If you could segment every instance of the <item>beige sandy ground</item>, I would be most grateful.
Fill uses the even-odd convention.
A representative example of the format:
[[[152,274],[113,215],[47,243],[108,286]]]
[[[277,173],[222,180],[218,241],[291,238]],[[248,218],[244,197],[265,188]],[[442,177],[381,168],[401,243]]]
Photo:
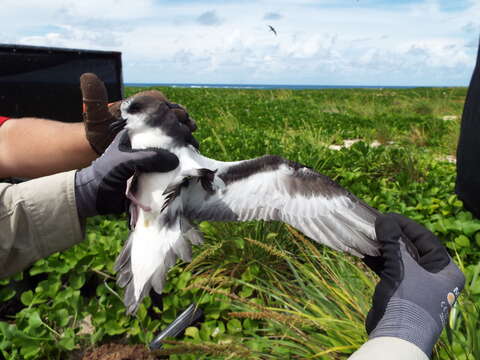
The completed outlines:
[[[335,144],[328,145],[328,149],[337,151],[345,148],[349,148],[354,144],[360,141],[362,141],[362,139],[347,139],[343,141],[343,145],[333,145]],[[436,156],[436,160],[455,164],[456,162],[456,157],[452,155],[442,155],[440,156]],[[376,140],[375,140],[369,144],[372,147],[377,147],[382,146],[382,144]],[[393,145],[394,143],[395,142],[391,141],[386,144],[383,145]],[[449,120],[455,120],[453,119],[446,119]]]
[[[332,150],[340,150],[344,148],[349,148],[354,144],[358,142],[364,140],[362,139],[347,139],[343,141],[343,145],[329,145],[328,148]],[[372,147],[378,147],[382,145],[381,143],[376,140],[375,140],[369,144]],[[395,142],[388,142],[387,145],[390,145],[394,143]]]

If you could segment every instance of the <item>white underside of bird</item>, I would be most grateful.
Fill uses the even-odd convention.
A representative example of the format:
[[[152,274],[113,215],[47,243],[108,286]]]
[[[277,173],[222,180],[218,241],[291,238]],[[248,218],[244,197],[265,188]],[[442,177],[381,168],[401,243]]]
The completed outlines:
[[[132,203],[131,209],[135,216],[131,234],[117,261],[118,281],[119,285],[126,288],[124,301],[129,313],[135,312],[143,298],[153,288],[158,293],[162,292],[168,270],[179,258],[190,262],[192,254],[191,244],[201,244],[203,238],[199,230],[193,225],[193,221],[229,221],[276,220],[290,224],[312,239],[329,247],[361,257],[365,255],[378,256],[378,245],[375,235],[374,222],[379,213],[358,199],[325,176],[317,173],[311,169],[276,156],[267,156],[255,159],[233,162],[222,162],[205,157],[192,145],[180,146],[160,128],[142,130],[141,126],[135,127],[136,116],[127,116],[132,148],[141,149],[152,147],[164,148],[175,154],[179,160],[179,167],[167,173],[141,174],[136,179],[135,198],[141,206]]]

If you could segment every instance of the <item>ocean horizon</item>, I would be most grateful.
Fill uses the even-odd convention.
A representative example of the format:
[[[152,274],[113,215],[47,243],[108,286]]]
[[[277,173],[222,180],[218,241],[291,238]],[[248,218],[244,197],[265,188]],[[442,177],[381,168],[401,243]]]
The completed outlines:
[[[417,86],[413,85],[409,86],[393,86],[371,85],[298,85],[276,84],[224,84],[220,83],[216,84],[186,83],[125,83],[125,86],[136,87],[153,87],[157,86],[168,87],[195,88],[221,88],[244,89],[288,89],[292,90],[335,89],[399,89],[422,88],[433,87],[431,88],[446,87],[455,87],[453,86]]]

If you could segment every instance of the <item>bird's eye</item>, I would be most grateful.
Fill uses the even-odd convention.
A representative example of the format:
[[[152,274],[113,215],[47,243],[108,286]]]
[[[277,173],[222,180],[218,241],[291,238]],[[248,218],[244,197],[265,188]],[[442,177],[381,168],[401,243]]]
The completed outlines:
[[[128,109],[128,112],[132,114],[139,112],[141,109],[141,104],[137,102],[135,102],[131,104]]]

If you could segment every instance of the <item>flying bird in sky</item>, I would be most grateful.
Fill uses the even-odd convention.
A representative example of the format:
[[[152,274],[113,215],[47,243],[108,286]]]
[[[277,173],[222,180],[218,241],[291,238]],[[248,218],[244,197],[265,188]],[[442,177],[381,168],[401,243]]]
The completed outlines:
[[[277,33],[274,27],[270,25],[268,25],[268,26],[271,32],[272,31],[275,35],[276,37],[277,35]]]
[[[203,238],[193,221],[230,221],[275,220],[290,224],[317,242],[360,257],[366,255],[375,256],[379,254],[374,225],[379,212],[363,202],[329,178],[307,167],[277,156],[264,156],[254,159],[231,162],[222,162],[201,155],[192,133],[196,128],[195,122],[187,116],[187,120],[179,121],[172,110],[173,105],[149,96],[138,96],[124,102],[121,107],[122,117],[130,137],[132,148],[139,149],[154,147],[167,149],[179,157],[179,167],[167,173],[139,174],[130,189],[132,201],[130,207],[132,231],[116,263],[118,285],[126,288],[124,300],[128,313],[134,313],[142,300],[152,288],[158,293],[162,291],[169,268],[173,266],[178,258],[190,262],[192,254],[191,244],[202,244]]]

